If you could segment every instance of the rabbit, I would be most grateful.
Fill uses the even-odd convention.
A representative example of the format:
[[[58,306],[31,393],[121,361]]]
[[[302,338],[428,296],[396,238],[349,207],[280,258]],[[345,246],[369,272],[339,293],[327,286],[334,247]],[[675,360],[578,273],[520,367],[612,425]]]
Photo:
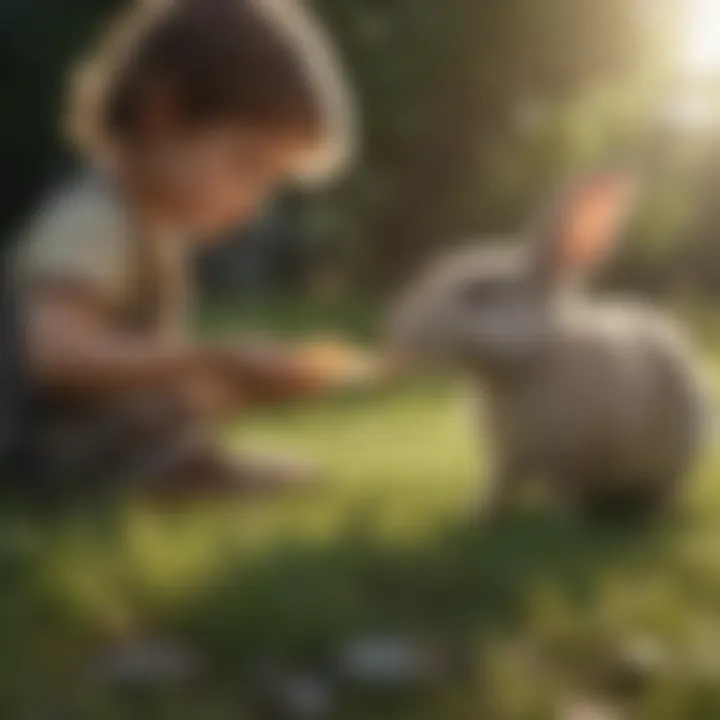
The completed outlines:
[[[395,349],[417,357],[453,365],[470,373],[476,387],[480,407],[488,412],[493,468],[480,503],[484,515],[495,516],[510,508],[527,479],[538,478],[560,506],[584,514],[629,514],[654,515],[673,508],[702,447],[707,416],[703,388],[688,344],[671,321],[640,305],[587,299],[577,285],[608,254],[636,200],[636,181],[624,173],[601,171],[569,187],[531,229],[517,240],[462,249],[441,260],[404,295],[392,315],[389,332]]]

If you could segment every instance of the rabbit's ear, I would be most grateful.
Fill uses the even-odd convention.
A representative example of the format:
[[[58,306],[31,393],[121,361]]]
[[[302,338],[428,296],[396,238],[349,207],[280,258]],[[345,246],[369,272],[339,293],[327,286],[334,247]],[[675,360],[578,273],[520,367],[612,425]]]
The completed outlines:
[[[551,209],[538,238],[537,259],[538,269],[545,280],[556,281],[588,273],[609,254],[637,198],[638,190],[635,178],[626,173],[604,171],[571,186],[558,203]]]

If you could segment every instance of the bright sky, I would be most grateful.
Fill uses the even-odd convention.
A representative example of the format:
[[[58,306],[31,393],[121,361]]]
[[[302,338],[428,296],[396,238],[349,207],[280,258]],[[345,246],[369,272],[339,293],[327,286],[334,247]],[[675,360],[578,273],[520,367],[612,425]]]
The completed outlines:
[[[695,75],[720,74],[720,0],[684,0],[687,8],[684,47],[682,55],[682,62],[686,71]]]

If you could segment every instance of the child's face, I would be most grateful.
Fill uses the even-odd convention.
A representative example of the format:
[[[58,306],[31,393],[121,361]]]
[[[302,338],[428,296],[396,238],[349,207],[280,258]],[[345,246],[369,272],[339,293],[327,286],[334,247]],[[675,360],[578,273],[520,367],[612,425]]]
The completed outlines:
[[[193,132],[167,133],[155,139],[150,152],[143,163],[156,196],[166,214],[187,232],[206,237],[214,235],[249,219],[258,212],[268,198],[297,169],[309,144],[299,133],[252,129],[240,126],[228,125]]]

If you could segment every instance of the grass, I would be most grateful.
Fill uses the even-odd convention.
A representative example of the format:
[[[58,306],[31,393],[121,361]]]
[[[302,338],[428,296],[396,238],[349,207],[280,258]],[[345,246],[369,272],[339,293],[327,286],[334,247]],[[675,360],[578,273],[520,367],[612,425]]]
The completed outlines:
[[[461,383],[438,381],[396,388],[378,397],[351,399],[265,414],[227,432],[228,443],[285,450],[318,459],[331,481],[327,494],[315,501],[239,508],[206,508],[168,517],[139,506],[70,513],[41,524],[6,508],[0,526],[0,718],[57,717],[55,708],[66,707],[71,718],[166,720],[251,718],[249,679],[261,662],[324,674],[337,648],[350,638],[372,634],[400,634],[452,648],[463,656],[463,673],[437,684],[384,690],[338,682],[332,719],[527,720],[556,718],[558,705],[574,695],[598,696],[620,704],[632,718],[692,720],[720,718],[720,489],[720,453],[713,453],[694,482],[690,498],[676,520],[661,527],[632,528],[585,526],[554,518],[541,508],[527,510],[491,528],[472,519],[471,504],[482,467]],[[202,683],[122,693],[93,680],[92,659],[107,641],[146,635],[176,638],[200,652],[210,666]],[[313,323],[303,315],[283,327],[295,331]],[[632,664],[640,649],[650,660]]]

